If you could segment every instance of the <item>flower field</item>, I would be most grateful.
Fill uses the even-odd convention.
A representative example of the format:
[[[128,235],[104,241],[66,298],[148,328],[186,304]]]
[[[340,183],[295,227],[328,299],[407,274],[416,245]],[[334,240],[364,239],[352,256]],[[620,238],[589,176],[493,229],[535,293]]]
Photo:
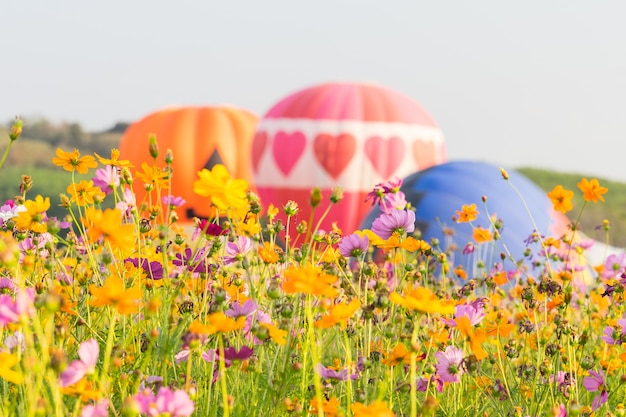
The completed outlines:
[[[526,259],[511,259],[499,237],[502,224],[494,217],[490,226],[474,227],[473,242],[454,242],[466,248],[464,262],[451,262],[446,247],[420,239],[412,209],[400,191],[401,179],[376,185],[367,198],[382,211],[369,230],[322,230],[298,218],[299,206],[291,203],[284,207],[264,206],[243,180],[233,179],[222,165],[200,171],[193,188],[214,210],[215,216],[185,228],[177,223],[177,211],[185,202],[170,191],[171,170],[156,168],[157,159],[169,166],[176,155],[159,150],[156,139],[149,149],[156,165],[131,166],[115,149],[108,155],[81,155],[78,150],[57,150],[52,162],[67,173],[67,193],[61,196],[29,195],[30,180],[24,175],[18,196],[0,207],[0,416],[357,416],[600,416],[625,414],[626,318],[623,305],[626,257],[609,254],[602,265],[586,265],[581,259],[589,243],[577,235],[576,221],[563,236],[554,236],[543,230],[528,230]],[[594,179],[582,179],[577,186],[586,203],[581,207],[572,207],[574,192],[556,184],[548,196],[557,212],[581,214],[586,204],[602,204],[607,190]],[[469,223],[490,206],[486,195],[483,207],[462,204],[453,215],[457,223]],[[324,202],[313,189],[310,203],[321,218],[341,200],[341,189]],[[68,213],[63,219],[47,217],[46,211],[58,200]],[[18,120],[11,131],[11,144],[19,138],[22,128]],[[133,189],[149,190],[145,201],[136,201]],[[503,268],[505,258],[519,266],[511,271]],[[75,174],[89,174],[92,180],[75,180]],[[276,219],[280,211],[288,217],[285,223]],[[501,169],[502,181],[509,181],[507,172]]]

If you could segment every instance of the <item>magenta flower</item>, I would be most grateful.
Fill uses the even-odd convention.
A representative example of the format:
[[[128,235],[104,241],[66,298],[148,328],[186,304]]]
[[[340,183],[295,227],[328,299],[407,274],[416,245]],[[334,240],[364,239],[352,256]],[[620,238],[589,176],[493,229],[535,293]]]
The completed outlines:
[[[24,205],[16,205],[12,200],[8,200],[5,204],[0,207],[0,224],[2,224],[8,220],[17,216],[21,212],[23,212],[27,210]]]
[[[217,224],[209,222],[207,219],[201,219],[198,225],[198,231],[202,232],[205,236],[219,236],[224,235],[228,233],[223,227]]]
[[[161,263],[157,261],[149,261],[145,258],[126,258],[123,262],[129,262],[137,268],[141,268],[146,274],[148,278],[155,280],[163,279],[164,275],[164,271],[163,267]]]
[[[224,349],[224,357],[225,363],[227,367],[231,365],[233,361],[243,361],[249,359],[254,353],[253,349],[247,346],[243,346],[238,350],[233,347],[229,347]]]
[[[453,320],[446,319],[442,319],[445,323],[452,327],[456,327],[456,319],[463,317],[467,317],[469,320],[471,325],[474,326],[481,322],[485,316],[484,307],[483,309],[484,302],[476,302],[479,300],[476,300],[469,304],[459,304],[455,306],[454,316]]]
[[[592,403],[592,410],[595,411],[608,401],[608,390],[606,384],[605,376],[602,370],[598,373],[594,371],[590,370],[589,372],[590,376],[585,377],[583,381],[584,387],[590,392],[600,392],[594,399]]]
[[[371,230],[377,235],[383,239],[388,239],[395,232],[399,233],[400,235],[413,233],[415,229],[415,212],[408,210],[393,210],[389,213],[383,213],[377,218],[373,222]]]
[[[379,205],[381,209],[384,213],[389,213],[393,210],[403,210],[407,207],[406,195],[402,192],[399,191],[395,193],[389,193],[385,194]]]
[[[95,339],[91,339],[81,343],[78,353],[80,359],[72,362],[61,374],[60,379],[60,383],[62,387],[66,387],[80,381],[85,375],[93,373],[99,356],[99,345]]]
[[[117,167],[108,165],[103,168],[97,169],[95,175],[92,179],[93,184],[101,189],[107,195],[111,193],[114,189],[120,185],[120,176]]]
[[[356,233],[350,235],[343,238],[339,243],[338,248],[342,256],[349,257],[353,257],[357,258],[360,257],[367,252],[369,245],[369,239],[366,235],[360,236]]]
[[[0,294],[14,294],[17,288],[14,282],[10,279],[6,277],[1,277],[0,280]]]
[[[463,372],[463,368],[462,364],[464,357],[463,351],[453,346],[447,346],[445,352],[438,352],[434,355],[438,361],[436,368],[437,374],[443,382],[459,382],[459,377]]]

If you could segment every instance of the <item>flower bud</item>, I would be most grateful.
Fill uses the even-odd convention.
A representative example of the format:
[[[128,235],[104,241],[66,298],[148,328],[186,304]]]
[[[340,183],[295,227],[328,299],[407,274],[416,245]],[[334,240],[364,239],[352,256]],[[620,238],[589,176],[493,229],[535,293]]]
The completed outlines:
[[[322,195],[320,187],[316,187],[311,191],[310,204],[312,208],[316,208],[320,203],[322,199]]]
[[[159,154],[157,141],[156,136],[155,134],[150,134],[149,137],[149,152],[152,158],[156,160]]]
[[[15,120],[12,125],[10,130],[10,134],[9,135],[12,142],[18,139],[22,133],[23,122],[20,118],[16,116]]]

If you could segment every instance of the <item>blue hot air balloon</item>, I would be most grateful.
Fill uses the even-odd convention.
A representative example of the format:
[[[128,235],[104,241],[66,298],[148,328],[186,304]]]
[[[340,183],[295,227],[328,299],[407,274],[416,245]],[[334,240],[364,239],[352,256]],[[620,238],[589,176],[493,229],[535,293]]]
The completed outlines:
[[[498,166],[476,161],[449,161],[415,173],[403,179],[401,190],[415,209],[416,217],[416,228],[422,232],[422,239],[429,241],[438,240],[440,249],[448,251],[453,266],[461,265],[468,270],[472,269],[476,260],[482,259],[489,268],[489,262],[501,262],[500,253],[507,253],[507,259],[503,264],[506,269],[514,266],[509,254],[516,260],[522,260],[529,266],[533,261],[524,254],[528,246],[527,239],[536,229],[541,235],[560,236],[567,231],[568,220],[563,214],[555,211],[546,193],[525,176],[512,170],[508,171],[509,180],[504,179]],[[473,226],[491,228],[490,216],[495,216],[502,221],[501,239],[493,244],[476,245],[476,252],[464,255],[462,250],[472,241]],[[458,223],[453,219],[465,204],[475,204],[480,214],[472,223]],[[371,228],[372,223],[380,214],[380,208],[374,207],[368,214],[362,224],[362,228]]]

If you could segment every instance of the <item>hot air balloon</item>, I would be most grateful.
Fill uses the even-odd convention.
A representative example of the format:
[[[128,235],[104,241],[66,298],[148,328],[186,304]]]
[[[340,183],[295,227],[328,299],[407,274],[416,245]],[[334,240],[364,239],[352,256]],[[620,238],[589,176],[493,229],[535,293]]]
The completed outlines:
[[[371,206],[364,201],[367,193],[379,182],[398,177],[444,162],[446,155],[443,135],[437,124],[427,111],[409,97],[385,87],[363,83],[327,83],[303,89],[285,97],[273,106],[259,122],[252,148],[252,163],[255,186],[263,204],[281,207],[290,200],[297,202],[301,210],[297,221],[310,219],[310,190],[319,186],[324,197],[328,197],[334,187],[342,187],[344,199],[334,206],[321,225],[322,230],[330,230],[334,221],[341,230],[349,233],[357,228]],[[310,228],[314,227],[324,207],[320,207]]]
[[[525,176],[513,170],[507,171],[509,179],[504,179],[498,166],[486,163],[473,161],[450,161],[404,177],[400,191],[404,192],[406,199],[415,209],[416,227],[422,234],[422,239],[427,241],[438,240],[440,249],[445,250],[451,249],[451,263],[472,269],[471,263],[478,259],[484,260],[489,268],[489,258],[495,262],[501,260],[500,255],[508,250],[515,260],[523,260],[529,267],[533,260],[525,256],[526,247],[529,247],[528,239],[535,230],[541,235],[559,237],[568,232],[569,221],[564,214],[554,211],[552,204],[546,193]],[[474,242],[472,235],[474,226],[490,229],[490,216],[495,216],[503,222],[499,240],[495,246],[487,244],[479,245],[483,248],[482,252],[464,255],[463,250],[469,242]],[[452,219],[463,205],[475,204],[480,215],[471,223],[458,223]],[[362,224],[362,228],[371,228],[372,223],[381,213],[378,207],[374,207],[366,217]],[[514,266],[507,256],[505,263],[511,270]],[[486,205],[482,200],[486,197]]]
[[[194,217],[208,217],[213,214],[206,199],[193,193],[193,185],[199,171],[204,168],[210,169],[218,163],[225,166],[232,177],[244,179],[252,186],[253,182],[250,159],[250,151],[258,119],[256,115],[244,109],[222,106],[191,107],[169,108],[152,113],[129,126],[121,139],[120,146],[120,154],[123,159],[129,159],[138,169],[144,161],[149,164],[154,163],[149,151],[149,135],[156,135],[160,152],[157,165],[162,168],[166,166],[163,157],[167,149],[171,149],[174,157],[171,195],[182,197],[187,202],[179,212],[179,221],[183,224],[190,223]],[[136,185],[135,190],[138,202],[142,202],[146,192]]]

